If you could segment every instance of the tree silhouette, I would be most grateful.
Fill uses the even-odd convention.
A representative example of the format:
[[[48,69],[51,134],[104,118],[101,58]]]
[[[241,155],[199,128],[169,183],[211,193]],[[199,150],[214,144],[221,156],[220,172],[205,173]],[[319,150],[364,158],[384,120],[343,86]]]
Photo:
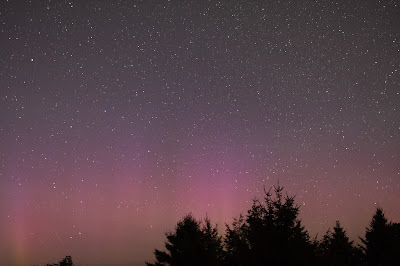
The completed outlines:
[[[61,260],[58,264],[46,264],[46,266],[74,266],[74,264],[73,264],[71,256],[67,256]]]
[[[386,219],[382,209],[377,208],[368,228],[366,228],[365,238],[361,238],[362,245],[355,247],[338,220],[333,228],[328,230],[321,241],[312,240],[299,219],[299,206],[295,204],[295,196],[283,195],[283,188],[278,184],[265,193],[264,201],[254,200],[246,215],[241,215],[233,221],[232,225],[226,225],[224,241],[218,234],[217,227],[213,227],[207,217],[203,222],[193,219],[191,214],[185,216],[176,224],[175,231],[166,233],[167,240],[165,244],[166,251],[155,250],[154,253],[156,261],[147,265],[159,266],[202,265],[231,265],[235,266],[252,265],[324,265],[332,266],[341,265],[400,265],[400,224],[390,222]]]
[[[398,265],[400,261],[400,223],[390,223],[389,228],[389,233],[391,237],[390,240],[390,245],[391,249],[390,250],[390,263],[393,265],[397,264]]]
[[[321,240],[320,248],[322,259],[325,265],[353,265],[360,264],[359,255],[358,257],[359,252],[353,245],[353,241],[350,241],[346,234],[346,232],[341,226],[339,221],[336,221],[336,224],[332,232],[329,228],[324,237],[322,241]]]
[[[400,233],[399,224],[393,223],[388,223],[388,222],[381,208],[377,208],[376,212],[373,217],[371,221],[369,226],[366,231],[365,238],[360,238],[364,246],[361,246],[364,252],[365,258],[368,265],[398,265],[400,258],[399,252],[400,242]]]
[[[294,202],[294,196],[283,196],[283,187],[279,185],[273,187],[274,197],[272,195],[271,190],[265,193],[264,204],[257,200],[253,200],[253,204],[247,215],[245,220],[241,217],[235,220],[232,229],[227,225],[225,242],[227,251],[227,261],[236,265],[301,265],[312,264],[314,261],[314,249],[308,233],[301,224],[301,222],[298,218],[299,208]]]
[[[231,228],[226,224],[226,233],[224,241],[225,246],[226,250],[226,256],[225,261],[227,265],[246,265],[250,256],[250,248],[247,240],[246,233],[246,226],[243,215],[240,215],[239,218],[235,218]]]
[[[71,256],[66,256],[64,259],[59,262],[59,265],[62,266],[71,266],[75,265],[73,264]]]
[[[203,256],[205,261],[210,263],[213,262],[213,263],[208,265],[221,265],[224,258],[224,252],[222,244],[222,238],[218,233],[217,226],[213,227],[208,217],[205,220],[204,225],[202,229],[203,237],[202,241],[204,250]]]
[[[169,265],[173,266],[178,265],[222,265],[223,255],[222,240],[217,231],[217,228],[212,226],[208,218],[206,218],[204,224],[194,219],[190,213],[184,217],[177,225],[174,232],[166,233],[167,241],[165,244],[167,251],[161,251],[156,249],[154,252],[156,260],[155,264],[149,263],[145,263],[148,265],[155,265],[159,266],[164,265]]]

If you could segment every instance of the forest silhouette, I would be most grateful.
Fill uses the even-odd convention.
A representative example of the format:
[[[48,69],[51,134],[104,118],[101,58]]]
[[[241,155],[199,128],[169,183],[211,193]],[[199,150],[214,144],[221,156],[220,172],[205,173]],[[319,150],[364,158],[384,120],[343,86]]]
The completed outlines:
[[[345,230],[338,220],[333,228],[328,230],[320,241],[311,237],[299,218],[299,206],[295,204],[295,197],[283,193],[283,187],[278,184],[265,192],[264,201],[254,200],[246,215],[241,215],[233,221],[232,225],[225,224],[225,236],[218,235],[217,225],[213,226],[208,218],[203,221],[195,219],[191,214],[184,216],[177,224],[174,231],[166,233],[165,251],[154,249],[155,262],[146,262],[147,266],[216,265],[231,265],[235,266],[254,265],[370,265],[400,265],[400,223],[388,222],[381,208],[377,208],[363,238],[360,237],[361,244],[357,245],[350,241]]]
[[[346,231],[337,220],[333,229],[328,229],[322,239],[312,238],[299,219],[299,206],[295,204],[295,197],[283,193],[283,187],[278,184],[269,190],[264,190],[265,196],[263,201],[255,199],[246,215],[241,215],[233,220],[232,225],[225,224],[225,235],[219,235],[217,225],[213,226],[208,216],[203,220],[197,220],[190,213],[183,217],[177,224],[174,231],[166,233],[165,251],[154,249],[155,262],[146,262],[146,266],[221,266],[230,265],[234,266],[255,265],[326,265],[330,266],[349,265],[388,265],[392,266],[400,265],[400,223],[389,222],[381,208],[377,208],[365,233],[365,237],[360,237],[360,244],[356,245],[348,237]],[[71,256],[67,256],[57,264],[47,264],[46,266],[74,266]]]
[[[66,257],[62,259],[59,263],[51,264],[46,264],[46,266],[74,266],[74,262],[73,264],[71,256],[66,256]]]

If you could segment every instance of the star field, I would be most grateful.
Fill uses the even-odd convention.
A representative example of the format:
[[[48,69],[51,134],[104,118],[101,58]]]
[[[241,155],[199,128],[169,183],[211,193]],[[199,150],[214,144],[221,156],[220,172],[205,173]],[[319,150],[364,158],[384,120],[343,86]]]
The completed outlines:
[[[191,212],[198,218],[207,216],[223,230],[225,224],[249,208],[253,197],[262,197],[264,185],[268,187],[279,182],[296,198],[304,224],[313,236],[322,234],[339,219],[352,240],[362,235],[376,207],[381,206],[389,218],[400,221],[400,56],[400,3],[391,0],[338,2],[328,1],[168,1],[9,1],[0,2],[0,235],[0,265],[45,264],[70,254],[78,265],[142,264],[152,258],[153,247],[163,247],[165,231],[170,230],[184,214]]]

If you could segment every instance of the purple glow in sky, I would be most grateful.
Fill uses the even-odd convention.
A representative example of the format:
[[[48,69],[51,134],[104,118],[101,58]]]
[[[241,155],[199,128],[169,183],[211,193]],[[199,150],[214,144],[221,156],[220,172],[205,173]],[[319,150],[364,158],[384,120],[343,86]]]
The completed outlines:
[[[0,265],[28,265],[55,262],[69,254],[78,265],[142,264],[153,257],[153,248],[162,248],[165,239],[164,232],[172,229],[181,217],[191,211],[198,219],[207,216],[223,230],[225,224],[249,208],[254,197],[262,197],[264,185],[268,187],[278,182],[296,198],[304,224],[312,236],[321,235],[339,219],[353,241],[362,235],[376,207],[381,206],[389,218],[400,221],[400,80],[399,71],[400,9],[397,1],[186,1],[11,1],[0,2]]]

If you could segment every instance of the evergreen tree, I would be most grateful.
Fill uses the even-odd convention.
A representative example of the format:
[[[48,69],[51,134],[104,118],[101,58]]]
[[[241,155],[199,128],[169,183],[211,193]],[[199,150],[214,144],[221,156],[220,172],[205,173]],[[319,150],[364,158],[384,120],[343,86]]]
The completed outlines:
[[[71,256],[66,256],[64,259],[59,262],[59,266],[72,266],[75,264],[73,264]]]
[[[308,233],[304,228],[298,218],[299,208],[294,202],[294,197],[287,195],[283,196],[283,187],[279,186],[273,188],[274,196],[272,196],[271,190],[265,193],[265,205],[255,199],[244,221],[240,219],[236,221],[232,229],[228,226],[226,231],[227,237],[225,241],[227,248],[227,260],[236,262],[235,265],[305,265],[314,263],[314,255],[312,242],[310,241]],[[235,260],[235,256],[240,256],[245,262]],[[234,254],[235,250],[240,250],[242,254]]]
[[[212,226],[208,218],[207,217],[203,225],[189,214],[179,221],[175,229],[175,232],[170,232],[166,234],[167,240],[165,244],[167,251],[161,251],[156,249],[154,253],[156,258],[155,264],[145,263],[148,265],[155,265],[159,266],[164,265],[178,266],[183,265],[218,265],[222,264],[223,255],[222,240],[217,231],[217,228]]]
[[[217,226],[213,227],[208,217],[207,217],[204,222],[202,229],[202,244],[204,260],[211,263],[210,265],[219,265],[224,259],[224,252],[222,242],[222,237],[218,233]]]
[[[390,261],[394,254],[391,254],[392,246],[392,238],[390,234],[390,225],[387,220],[381,208],[377,208],[376,212],[371,220],[370,225],[366,230],[365,238],[360,238],[364,246],[360,246],[363,250],[366,261],[368,265],[391,265]]]
[[[203,223],[193,218],[191,214],[185,216],[177,224],[174,232],[166,233],[167,240],[165,244],[166,251],[155,250],[156,263],[146,265],[164,266],[169,265],[173,266],[188,265],[198,266],[203,265],[231,265],[235,266],[250,265],[359,265],[399,265],[400,259],[400,224],[388,222],[383,213],[382,209],[378,208],[366,231],[365,238],[361,238],[363,245],[356,248],[349,239],[345,231],[338,220],[332,230],[328,230],[320,243],[315,239],[311,241],[308,233],[302,225],[299,217],[299,206],[295,204],[294,197],[287,195],[283,196],[283,187],[278,185],[265,192],[264,201],[255,200],[245,216],[241,215],[233,221],[232,226],[226,225],[226,234],[222,245],[222,239],[218,234],[217,227],[213,227],[207,217]],[[59,264],[72,266],[72,260],[67,255],[65,262],[70,261],[71,264]]]
[[[342,265],[354,265],[361,263],[358,261],[357,254],[358,254],[357,250],[353,245],[353,241],[350,241],[346,234],[346,232],[341,226],[339,221],[336,221],[336,224],[332,231],[329,229],[326,233],[321,243],[321,249],[322,260],[325,265],[333,265],[337,266]]]
[[[73,264],[71,256],[67,256],[61,260],[58,264],[46,264],[46,266],[74,266],[74,264]]]
[[[226,251],[226,256],[225,261],[227,265],[247,265],[250,257],[250,250],[249,246],[245,232],[246,232],[245,226],[246,226],[243,215],[240,215],[239,218],[235,218],[231,229],[226,223],[226,234],[224,240]]]
[[[389,227],[390,243],[390,264],[393,265],[399,264],[400,260],[400,223],[390,223]]]

